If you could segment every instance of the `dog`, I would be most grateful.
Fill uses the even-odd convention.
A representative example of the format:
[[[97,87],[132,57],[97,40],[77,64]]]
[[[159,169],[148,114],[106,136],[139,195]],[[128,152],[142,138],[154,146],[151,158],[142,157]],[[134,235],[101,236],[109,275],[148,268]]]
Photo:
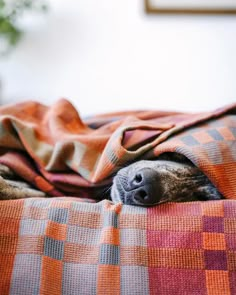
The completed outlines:
[[[153,160],[140,160],[120,169],[113,179],[111,190],[111,198],[114,203],[120,202],[127,205],[146,206],[152,206],[167,202],[205,201],[210,200],[216,200],[223,199],[223,196],[211,182],[205,174],[183,155],[176,153],[165,153]]]
[[[97,186],[94,191],[94,199],[100,200],[105,198],[110,199],[115,203],[121,202],[122,204],[141,206],[151,206],[160,204],[166,202],[180,202],[200,200],[215,200],[224,199],[220,193],[203,172],[202,172],[190,161],[185,157],[177,153],[165,153],[156,159],[150,160],[139,160],[120,169],[113,178],[112,186],[102,188],[102,192]],[[0,164],[0,200],[19,199],[23,198],[36,197],[44,198],[49,196],[21,179],[10,169],[7,166]]]

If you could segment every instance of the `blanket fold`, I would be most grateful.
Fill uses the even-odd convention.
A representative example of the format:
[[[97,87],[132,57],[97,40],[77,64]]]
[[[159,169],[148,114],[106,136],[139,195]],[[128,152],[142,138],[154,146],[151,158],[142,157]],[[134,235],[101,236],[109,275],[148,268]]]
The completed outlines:
[[[206,174],[223,195],[227,198],[236,199],[236,193],[236,104],[232,105],[210,112],[190,114],[186,113],[150,111],[133,111],[101,115],[82,120],[76,110],[69,101],[62,99],[50,107],[45,106],[36,102],[29,102],[0,107],[0,163],[8,165],[26,181],[30,182],[34,187],[52,196],[71,195],[81,197],[90,197],[97,187],[102,187],[111,182],[111,177],[120,167],[138,159],[152,159],[165,152],[177,152],[185,155]]]
[[[192,114],[174,112],[148,111],[121,112],[95,116],[82,120],[74,107],[66,100],[61,100],[49,107],[33,102],[0,107],[0,199],[18,199],[16,200],[0,200],[0,294],[24,295],[93,294],[116,294],[175,295],[190,294],[206,295],[236,294],[236,145],[236,104],[222,108],[212,112]],[[177,152],[186,156],[207,175],[227,200],[185,203],[169,203],[150,208],[144,208],[113,203],[107,200],[97,202],[95,193],[100,192],[100,196],[104,198],[103,189],[112,181],[112,176],[121,166],[139,159],[153,159],[165,152]]]

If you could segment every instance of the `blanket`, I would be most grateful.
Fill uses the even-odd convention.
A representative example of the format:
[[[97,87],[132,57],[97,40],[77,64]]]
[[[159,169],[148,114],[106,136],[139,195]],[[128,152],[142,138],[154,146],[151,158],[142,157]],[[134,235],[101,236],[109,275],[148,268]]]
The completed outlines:
[[[105,295],[123,294],[127,295],[140,294],[146,295],[150,294],[179,295],[187,294],[204,295],[219,295],[236,294],[236,202],[232,200],[184,203],[174,203],[164,204],[151,208],[142,208],[118,204],[114,205],[107,200],[92,204],[79,202],[74,198],[59,198],[0,201],[0,294],[24,295],[41,294],[55,295],[62,294],[69,295],[86,294],[90,295],[97,294]]]
[[[236,104],[227,106],[211,112],[199,113],[189,113],[154,111],[135,111],[111,113],[82,119],[69,101],[62,99],[50,107],[31,101],[24,103],[0,107],[0,200],[0,290],[0,294],[162,294],[210,294],[214,295],[235,294],[236,262]],[[113,203],[108,200],[102,200],[105,196],[104,189],[111,184],[112,176],[123,166],[140,159],[153,159],[165,152],[177,152],[183,154],[204,172],[224,196],[226,200],[203,202],[181,203],[170,203],[151,208],[142,208]]]
[[[99,197],[103,199],[103,195],[97,195],[98,189],[111,183],[111,178],[118,169],[130,162],[140,159],[152,159],[164,152],[177,152],[183,154],[188,158],[205,173],[226,199],[236,199],[236,104],[232,105],[210,112],[193,114],[153,111],[141,111],[107,114],[93,117],[82,120],[76,110],[69,101],[62,99],[49,108],[37,102],[29,102],[13,105],[0,107],[0,163],[8,167],[24,180],[39,190],[51,196]]]

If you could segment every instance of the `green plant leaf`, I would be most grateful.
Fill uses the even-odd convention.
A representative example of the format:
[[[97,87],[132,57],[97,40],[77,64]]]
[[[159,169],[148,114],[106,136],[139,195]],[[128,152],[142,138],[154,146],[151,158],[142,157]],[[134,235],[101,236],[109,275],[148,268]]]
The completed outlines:
[[[5,0],[0,0],[0,39],[4,39],[7,44],[8,42],[8,48],[14,47],[20,39],[23,33],[17,25],[17,21],[25,12],[29,12],[34,10],[43,12],[47,11],[48,7],[46,4],[45,0],[11,0],[9,3]],[[1,47],[0,50],[1,52]]]
[[[5,6],[5,2],[2,0],[0,0],[0,12]]]

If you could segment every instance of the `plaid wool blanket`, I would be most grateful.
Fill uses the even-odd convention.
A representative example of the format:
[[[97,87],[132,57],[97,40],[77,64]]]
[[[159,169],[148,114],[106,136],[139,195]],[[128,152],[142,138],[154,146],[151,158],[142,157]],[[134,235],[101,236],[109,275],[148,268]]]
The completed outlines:
[[[235,201],[229,200],[202,202],[165,204],[148,209],[118,204],[114,205],[110,202],[105,200],[95,204],[81,203],[71,198],[54,198],[50,199],[33,199],[2,201],[0,207],[0,294],[26,295],[37,294],[59,295],[94,294],[131,294],[162,294],[169,295],[174,294],[217,295],[236,294],[236,206]]]
[[[0,172],[0,191],[5,192],[5,186],[14,186],[14,182],[22,182],[28,185],[25,192],[25,198],[18,200],[0,200],[0,294],[182,294],[236,294],[236,150],[236,105],[227,106],[212,112],[187,114],[174,112],[140,111],[106,114],[82,120],[74,107],[66,100],[61,100],[51,107],[34,102],[0,107],[0,168],[8,169],[7,173]],[[203,171],[223,195],[226,200],[176,204],[172,203],[150,208],[141,208],[112,203],[107,200],[101,201],[103,188],[110,184],[113,176],[123,165],[141,159],[153,159],[164,152],[177,152],[186,156]],[[6,199],[6,195],[0,193],[0,199]],[[48,198],[38,198],[40,193]]]

